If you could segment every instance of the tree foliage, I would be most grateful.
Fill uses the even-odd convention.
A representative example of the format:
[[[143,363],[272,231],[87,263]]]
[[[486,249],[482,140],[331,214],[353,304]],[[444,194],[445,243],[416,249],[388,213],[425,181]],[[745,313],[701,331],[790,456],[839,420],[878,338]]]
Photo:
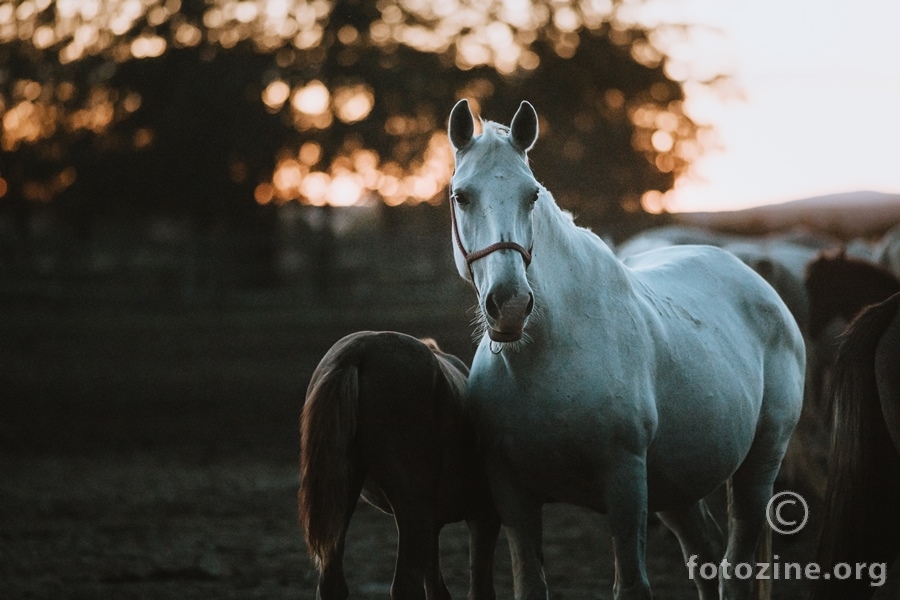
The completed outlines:
[[[271,207],[286,201],[339,204],[381,199],[389,204],[441,200],[452,161],[444,130],[446,117],[457,98],[468,97],[485,118],[507,122],[521,99],[529,99],[540,113],[542,136],[532,155],[536,174],[567,207],[592,218],[617,218],[640,209],[640,197],[649,190],[667,190],[698,153],[701,128],[682,111],[683,84],[667,75],[667,57],[654,42],[654,30],[623,21],[621,0],[449,0],[435,3],[419,0],[88,0],[84,2],[28,0],[0,5],[0,108],[3,120],[0,172],[7,204],[47,202],[80,223],[102,214],[184,213],[203,223],[222,221],[243,225],[264,220]]]

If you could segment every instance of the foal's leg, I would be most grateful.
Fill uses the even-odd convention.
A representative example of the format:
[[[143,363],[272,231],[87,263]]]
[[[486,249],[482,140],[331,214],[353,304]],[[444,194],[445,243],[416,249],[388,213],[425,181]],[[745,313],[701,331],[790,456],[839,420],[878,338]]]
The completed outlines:
[[[450,595],[443,578],[440,562],[440,549],[439,545],[440,525],[434,531],[431,547],[431,558],[425,580],[425,589],[428,600],[450,600]]]
[[[699,593],[700,600],[717,600],[719,596],[717,578],[703,579],[698,570],[700,565],[707,563],[719,565],[724,553],[724,536],[718,524],[711,514],[705,501],[701,500],[681,509],[673,510],[657,513],[661,520],[678,538],[686,564],[692,561],[696,566],[692,574]]]
[[[393,503],[393,507],[398,533],[398,549],[391,595],[392,600],[432,600],[432,596],[426,596],[425,587],[426,575],[433,564],[433,551],[435,547],[433,509],[430,504],[405,499],[402,503]]]
[[[438,473],[426,459],[428,454],[420,449],[427,448],[423,442],[407,450],[404,456],[385,459],[382,464],[372,468],[373,474],[377,469],[377,477],[393,511],[398,533],[398,547],[391,596],[393,600],[426,600],[426,577],[432,569],[440,568],[435,565],[437,544],[436,533],[438,529],[435,518]]]

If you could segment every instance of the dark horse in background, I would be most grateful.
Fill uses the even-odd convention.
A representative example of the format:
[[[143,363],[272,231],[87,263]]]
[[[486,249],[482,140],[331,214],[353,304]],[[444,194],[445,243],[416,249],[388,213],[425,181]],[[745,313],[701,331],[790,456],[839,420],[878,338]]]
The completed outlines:
[[[435,343],[392,332],[358,332],[341,339],[326,353],[311,378],[301,418],[301,479],[298,497],[300,518],[309,551],[319,570],[318,597],[322,600],[343,600],[349,595],[342,564],[346,532],[360,495],[374,506],[395,517],[399,539],[391,597],[397,599],[447,600],[449,595],[439,568],[439,530],[447,523],[466,520],[470,529],[470,600],[494,600],[492,574],[493,552],[500,526],[477,453],[477,439],[465,406],[468,369],[457,357],[441,352]]]
[[[853,574],[843,580],[835,576],[815,581],[812,600],[900,599],[900,367],[900,292],[886,300],[863,311],[850,325],[841,344],[833,373],[833,433],[823,531],[819,549],[819,563],[823,573],[834,573],[834,566],[841,563],[849,564]],[[883,564],[890,568],[883,585],[872,585],[879,573],[873,566]],[[861,570],[856,566],[864,563],[868,565]]]
[[[900,279],[883,267],[867,260],[848,256],[843,252],[824,252],[807,265],[805,275],[805,285],[809,306],[808,336],[814,343],[814,359],[810,360],[813,370],[808,378],[809,396],[816,404],[818,412],[822,411],[830,396],[828,374],[835,360],[841,333],[859,312],[867,306],[881,302],[900,290]]]
[[[819,337],[832,320],[840,318],[849,323],[864,307],[881,302],[900,290],[900,279],[887,269],[870,261],[852,257],[839,253],[822,253],[806,267],[805,285],[809,299],[809,326],[808,335],[814,339]]]

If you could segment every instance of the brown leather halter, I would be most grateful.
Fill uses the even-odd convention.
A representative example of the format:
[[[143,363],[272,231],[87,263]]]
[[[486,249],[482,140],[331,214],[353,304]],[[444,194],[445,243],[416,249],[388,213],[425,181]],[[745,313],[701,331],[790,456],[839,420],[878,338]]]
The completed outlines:
[[[463,244],[460,236],[456,218],[456,199],[451,194],[450,201],[451,221],[454,239],[458,249],[465,259],[471,282],[478,296],[480,297],[480,293],[475,282],[474,274],[472,270],[472,263],[483,258],[496,251],[508,249],[517,251],[522,257],[524,261],[526,270],[530,264],[532,259],[532,251],[533,247],[526,249],[518,243],[510,241],[503,241],[497,242],[477,251],[471,252],[467,252]]]

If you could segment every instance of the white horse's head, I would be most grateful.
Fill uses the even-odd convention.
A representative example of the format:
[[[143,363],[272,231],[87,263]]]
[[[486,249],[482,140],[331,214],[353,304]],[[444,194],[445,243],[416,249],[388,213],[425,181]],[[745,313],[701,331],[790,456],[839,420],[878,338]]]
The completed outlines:
[[[527,102],[522,102],[509,128],[490,122],[484,122],[483,134],[474,136],[474,120],[466,100],[460,100],[453,109],[449,121],[449,138],[455,150],[455,171],[451,181],[451,202],[454,255],[460,275],[471,282],[475,288],[490,338],[498,342],[515,342],[521,339],[529,316],[534,306],[534,295],[525,275],[531,260],[533,234],[532,213],[543,189],[535,179],[528,164],[527,153],[538,137],[538,119],[534,108]]]

